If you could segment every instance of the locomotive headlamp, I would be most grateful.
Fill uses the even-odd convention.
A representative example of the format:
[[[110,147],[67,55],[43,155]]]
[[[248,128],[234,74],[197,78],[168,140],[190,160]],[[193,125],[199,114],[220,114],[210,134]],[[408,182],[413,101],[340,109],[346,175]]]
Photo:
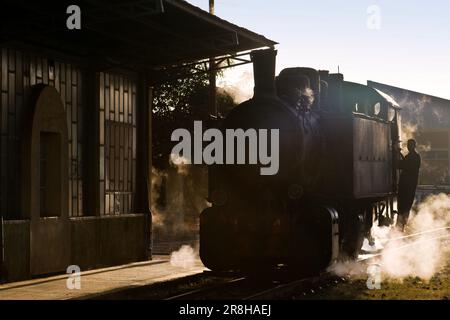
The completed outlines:
[[[211,200],[213,204],[214,205],[218,206],[222,206],[226,204],[227,200],[227,194],[224,190],[216,189],[218,190],[213,190],[211,196]]]

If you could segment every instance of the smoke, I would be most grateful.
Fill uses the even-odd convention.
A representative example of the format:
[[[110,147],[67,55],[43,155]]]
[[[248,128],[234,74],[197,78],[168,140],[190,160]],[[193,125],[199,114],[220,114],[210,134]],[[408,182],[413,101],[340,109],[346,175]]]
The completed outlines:
[[[333,264],[326,270],[330,272],[331,272],[341,277],[350,277],[363,275],[366,273],[366,269],[364,265],[356,261],[352,260],[348,260],[344,261],[340,261]]]
[[[158,203],[158,199],[160,195],[161,186],[164,180],[167,176],[167,174],[153,167],[152,166],[151,185],[151,193],[150,197],[151,201],[152,223],[153,228],[158,229],[162,228],[164,225],[164,215],[160,211],[157,204]]]
[[[427,161],[424,156],[421,165],[420,184],[446,184],[448,180],[448,170],[444,169],[441,164],[430,161]],[[412,124],[408,122],[402,123],[401,138],[402,144],[401,146],[404,151],[407,147],[407,141],[410,139],[415,139],[417,142],[417,151],[420,153],[426,153],[432,151],[432,147],[431,142],[427,141],[424,139],[420,139],[420,132],[418,132],[418,124]]]
[[[446,194],[443,193],[435,195],[434,194],[429,196],[422,202],[417,206],[417,214],[413,218],[410,224],[412,231],[418,232],[435,228],[439,228],[443,227],[450,226],[450,196]]]
[[[307,109],[311,109],[310,108],[313,104],[315,99],[314,95],[314,91],[310,88],[306,88],[302,90],[301,91],[301,97],[300,95],[301,102],[300,102],[302,106],[303,106]]]
[[[402,143],[402,148],[405,149],[407,145],[407,141],[410,139],[414,139],[417,140],[418,136],[418,126],[417,124],[413,124],[409,122],[403,122],[401,128],[401,134],[400,139]],[[431,151],[431,144],[430,142],[422,143],[419,141],[417,145],[417,150],[420,152],[424,152]]]
[[[432,108],[431,110],[435,120],[436,118],[440,124],[446,124],[448,121],[448,112],[447,114],[440,108]]]
[[[406,143],[409,139],[413,139],[415,138],[418,127],[417,124],[412,124],[408,122],[403,122],[401,128],[401,140],[403,144],[407,144]]]
[[[160,170],[152,167],[151,188],[151,207],[153,223],[153,242],[156,251],[163,253],[169,253],[173,250],[173,246],[187,241],[189,243],[198,239],[199,221],[200,214],[208,205],[206,199],[208,191],[207,167],[203,166],[195,166],[189,164],[186,158],[172,154],[169,158],[169,165],[166,169]]]
[[[424,160],[421,164],[421,176],[426,176],[427,178],[426,182],[421,182],[421,184],[446,185],[448,183],[449,173],[447,167],[444,167],[438,163],[433,162]]]
[[[198,260],[198,257],[195,250],[191,246],[187,245],[182,245],[180,249],[171,253],[170,258],[170,262],[171,266],[179,267],[184,268],[191,268],[195,266],[196,260]]]
[[[186,177],[189,173],[189,161],[186,157],[180,156],[176,154],[171,153],[169,160],[169,162],[172,166],[176,168],[178,173]]]
[[[436,239],[436,234],[425,231],[438,229],[450,226],[450,198],[447,194],[429,195],[423,202],[417,205],[416,209],[411,212],[412,215],[407,225],[406,235],[399,232],[394,229],[390,230],[388,241],[385,246],[380,261],[383,271],[387,277],[397,279],[403,279],[410,276],[417,277],[428,280],[449,262],[449,253],[448,248],[442,247],[440,239]],[[439,235],[450,235],[449,230],[441,229]],[[421,233],[420,235],[412,237],[407,237],[407,235]]]
[[[407,140],[417,138],[417,132],[419,128],[423,128],[425,124],[425,108],[429,108],[432,101],[429,96],[423,95],[419,97],[413,98],[407,92],[403,98],[398,101],[399,104],[402,108],[402,116],[401,135],[402,147],[405,148]],[[418,150],[426,151],[430,149],[430,146],[424,146],[418,145]]]
[[[422,157],[420,172],[419,184],[446,184],[448,180],[448,170],[446,169],[439,163],[428,161],[426,157]],[[423,154],[432,151],[432,147],[431,142],[427,141],[424,139],[420,139],[420,131],[418,134],[418,125],[406,122],[402,124],[401,137],[401,146],[404,151],[407,147],[407,141],[410,139],[415,139],[417,142],[417,151]]]
[[[407,93],[400,102],[402,108],[402,121],[400,137],[402,142],[401,146],[403,150],[406,150],[406,144],[409,139],[414,139],[418,142],[417,147],[417,152],[425,154],[428,152],[432,151],[432,144],[423,136],[420,135],[425,127],[425,122],[429,123],[443,123],[444,119],[448,119],[447,116],[442,115],[442,106],[435,106],[431,105],[431,98],[425,95],[415,99],[410,98]],[[425,155],[421,165],[420,184],[445,184],[448,180],[448,170],[444,168],[440,162],[428,161]],[[427,112],[427,110],[431,110],[431,112]],[[428,119],[425,121],[425,116]]]
[[[446,194],[439,194],[429,196],[412,211],[405,233],[401,233],[393,227],[379,227],[375,224],[372,230],[372,235],[375,239],[375,244],[372,249],[382,249],[377,262],[380,266],[384,278],[396,280],[402,280],[408,277],[418,277],[426,281],[430,280],[433,276],[450,262],[450,251],[448,247],[442,245],[441,240],[436,236],[450,236],[449,229],[444,229],[450,226],[450,196]],[[328,269],[340,276],[347,275],[366,275],[366,269],[359,263],[355,261],[338,262]],[[439,233],[426,232],[434,229]],[[366,241],[364,247],[369,246]]]
[[[218,86],[231,95],[236,103],[239,104],[249,99],[253,96],[253,89],[254,85],[253,72],[248,70],[243,72],[236,76],[236,71],[234,75],[226,74],[225,77],[218,82]],[[230,70],[231,72],[236,70]]]
[[[425,108],[429,107],[431,100],[430,96],[423,95],[417,98],[411,98],[409,94],[405,94],[403,98],[397,102],[402,108],[402,118],[404,114],[405,115],[409,123],[423,127],[425,121],[424,116],[425,112]]]

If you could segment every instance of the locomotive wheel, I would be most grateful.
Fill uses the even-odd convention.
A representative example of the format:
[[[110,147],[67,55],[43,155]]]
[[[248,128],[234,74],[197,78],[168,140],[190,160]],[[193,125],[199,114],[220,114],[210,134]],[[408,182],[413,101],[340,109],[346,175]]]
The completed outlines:
[[[342,241],[342,258],[347,259],[356,259],[359,254],[363,244],[365,235],[364,224],[364,219],[363,215],[359,214],[359,215],[352,217],[350,221],[347,221],[345,228],[345,232]]]

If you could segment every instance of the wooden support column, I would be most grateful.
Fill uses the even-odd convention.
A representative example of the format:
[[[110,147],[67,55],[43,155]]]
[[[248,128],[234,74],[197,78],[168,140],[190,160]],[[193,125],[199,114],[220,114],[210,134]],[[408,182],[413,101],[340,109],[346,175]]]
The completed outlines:
[[[209,114],[214,117],[218,116],[217,115],[216,91],[216,72],[214,71],[210,71],[209,78]],[[214,64],[214,60],[215,59],[211,58],[209,64],[210,62],[210,68],[213,68]]]
[[[215,67],[214,57],[209,58],[209,66],[210,70],[209,75],[209,112],[210,116],[217,117],[218,113],[217,111],[216,90],[216,72],[214,71]],[[209,0],[209,13],[213,15],[214,15],[214,0]]]
[[[447,180],[450,185],[450,130],[448,130],[448,148],[447,152],[448,156],[448,161],[447,176]]]
[[[100,202],[105,200],[100,198],[100,165],[99,138],[100,134],[99,129],[99,74],[92,68],[86,70],[84,76],[85,80],[84,115],[84,128],[85,132],[84,136],[83,165],[84,183],[83,187],[84,207],[84,214],[91,216],[100,216]]]
[[[152,93],[147,78],[144,74],[140,74],[138,78],[137,95],[137,143],[136,178],[136,212],[145,214],[145,244],[147,249],[146,258],[150,259],[152,255],[152,219],[150,209],[151,175],[151,116]]]

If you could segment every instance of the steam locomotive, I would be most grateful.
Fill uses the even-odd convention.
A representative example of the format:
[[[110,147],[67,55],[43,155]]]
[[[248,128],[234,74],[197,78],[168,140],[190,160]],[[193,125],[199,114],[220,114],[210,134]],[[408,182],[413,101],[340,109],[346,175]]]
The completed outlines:
[[[308,68],[290,68],[282,70],[275,78],[275,66],[276,50],[269,49],[252,52],[255,85],[253,98],[234,108],[223,121],[220,129],[279,129],[279,171],[275,176],[261,175],[258,165],[213,165],[209,167],[209,201],[213,204],[200,214],[200,257],[205,266],[214,271],[238,270],[246,272],[276,268],[281,265],[300,271],[313,272],[322,270],[338,258],[352,258],[357,256],[374,220],[388,223],[393,219],[397,176],[396,166],[399,143],[400,108],[392,98],[382,92],[368,86],[345,81],[341,73],[333,74]],[[306,104],[295,105],[304,98]]]

